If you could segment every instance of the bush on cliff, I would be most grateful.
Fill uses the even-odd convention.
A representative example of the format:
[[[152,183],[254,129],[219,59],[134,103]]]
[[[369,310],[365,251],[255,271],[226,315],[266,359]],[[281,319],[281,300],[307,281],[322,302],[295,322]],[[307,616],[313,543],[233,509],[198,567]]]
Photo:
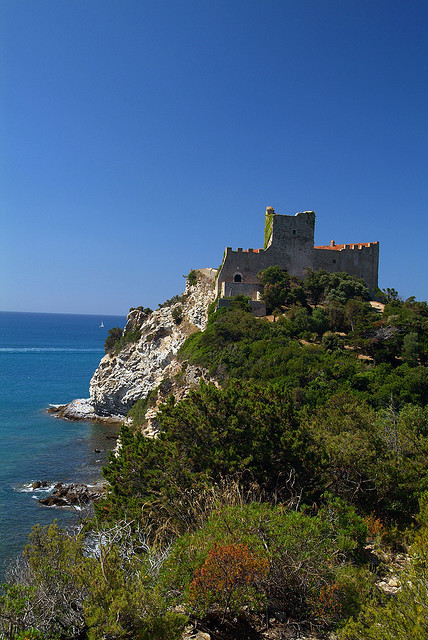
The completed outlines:
[[[108,331],[108,335],[105,341],[104,345],[106,354],[114,350],[116,346],[121,339],[123,334],[123,330],[119,327],[114,327]]]
[[[133,329],[128,331],[124,331],[118,327],[115,327],[111,329],[110,328],[109,333],[104,345],[106,354],[109,353],[113,353],[117,354],[128,344],[137,342],[141,337],[141,330],[138,328]]]
[[[190,270],[188,275],[187,276],[183,276],[186,278],[187,282],[187,284],[191,286],[195,286],[197,283],[197,271],[193,270]]]

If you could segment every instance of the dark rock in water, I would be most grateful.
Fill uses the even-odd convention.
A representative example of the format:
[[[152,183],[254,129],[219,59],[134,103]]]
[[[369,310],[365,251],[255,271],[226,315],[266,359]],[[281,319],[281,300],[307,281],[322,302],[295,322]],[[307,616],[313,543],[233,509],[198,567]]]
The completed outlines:
[[[95,448],[94,451],[95,453],[99,453],[102,451],[99,449]]]
[[[49,485],[47,481],[37,481],[32,484],[32,489],[34,490],[39,488],[43,488]]]
[[[45,410],[49,413],[60,413],[62,408],[65,405],[51,405]]]
[[[56,497],[57,496],[50,496],[46,498],[39,499],[39,503],[46,506],[67,506],[68,503],[64,499]]]
[[[89,488],[83,484],[67,484],[57,483],[54,488],[52,495],[45,498],[40,499],[38,503],[48,506],[84,506],[91,502],[98,501],[103,493],[103,487],[101,486],[95,489]]]

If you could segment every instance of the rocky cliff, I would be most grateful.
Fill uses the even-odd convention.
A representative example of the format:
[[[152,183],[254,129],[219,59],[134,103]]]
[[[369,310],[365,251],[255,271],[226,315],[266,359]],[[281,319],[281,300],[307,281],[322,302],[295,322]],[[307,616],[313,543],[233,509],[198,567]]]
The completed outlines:
[[[183,368],[177,358],[177,352],[187,337],[193,333],[206,327],[208,306],[215,298],[214,286],[216,270],[208,268],[195,271],[197,283],[191,284],[187,281],[185,292],[148,315],[143,310],[135,309],[129,313],[123,335],[137,332],[141,336],[137,341],[126,343],[118,353],[112,351],[103,357],[90,382],[90,398],[75,400],[61,410],[61,416],[72,419],[123,419],[131,407],[140,399],[147,397],[149,393],[155,389],[160,389],[159,398],[172,392],[179,397],[185,395],[189,388],[197,383],[201,377],[206,378],[206,373],[194,367]],[[147,412],[149,431],[155,430],[156,402],[153,402]]]

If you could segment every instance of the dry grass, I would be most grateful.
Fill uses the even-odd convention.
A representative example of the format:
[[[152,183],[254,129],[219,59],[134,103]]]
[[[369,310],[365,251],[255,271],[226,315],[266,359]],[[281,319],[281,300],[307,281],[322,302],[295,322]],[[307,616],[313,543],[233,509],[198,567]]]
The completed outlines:
[[[142,509],[142,521],[151,523],[151,531],[155,532],[154,543],[161,543],[203,526],[209,518],[213,512],[227,506],[238,507],[254,502],[260,503],[266,501],[266,496],[264,491],[256,482],[244,484],[242,474],[231,477],[223,478],[216,484],[202,488],[183,489],[178,486],[174,487],[176,494],[175,499],[167,504],[161,500],[145,504]]]

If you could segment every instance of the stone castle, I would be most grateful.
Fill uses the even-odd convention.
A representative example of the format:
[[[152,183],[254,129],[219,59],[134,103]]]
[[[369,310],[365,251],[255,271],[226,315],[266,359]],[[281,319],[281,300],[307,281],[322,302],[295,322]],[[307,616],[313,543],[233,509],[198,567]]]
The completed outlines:
[[[278,265],[286,270],[290,274],[304,279],[308,269],[317,270],[322,269],[328,272],[344,272],[364,279],[372,294],[378,285],[379,242],[336,244],[333,239],[327,246],[314,246],[315,213],[311,211],[300,212],[293,215],[281,215],[276,213],[272,207],[267,207],[265,217],[265,239],[263,249],[243,249],[239,248],[235,251],[230,247],[226,247],[222,264],[217,281],[217,294],[222,298],[244,295],[258,301],[262,289],[257,278],[258,273],[270,266]]]

